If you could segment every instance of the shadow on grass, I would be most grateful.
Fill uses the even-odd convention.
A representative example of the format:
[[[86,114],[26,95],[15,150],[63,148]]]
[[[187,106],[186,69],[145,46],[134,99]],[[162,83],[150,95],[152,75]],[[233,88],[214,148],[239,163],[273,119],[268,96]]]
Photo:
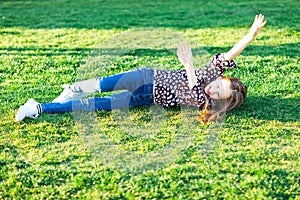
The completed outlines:
[[[252,97],[248,97],[244,104],[240,107],[238,111],[233,113],[233,115],[238,116],[245,118],[252,118],[262,120],[277,120],[283,122],[295,122],[299,121],[299,117],[300,109],[299,111],[300,99],[298,98],[275,98],[271,96],[259,97]]]
[[[290,43],[282,44],[274,46],[261,46],[249,45],[243,54],[245,56],[250,56],[248,55],[255,56],[259,56],[263,57],[268,56],[287,56],[293,58],[297,58],[299,57],[298,52],[300,47],[300,43],[298,42],[296,43]],[[206,46],[205,45],[204,49],[213,54],[230,51],[229,50],[233,47],[230,46],[226,47]]]
[[[154,0],[150,1],[144,0],[134,0],[125,2],[121,0],[116,0],[112,1],[106,0],[89,0],[67,1],[56,0],[48,1],[27,1],[25,0],[15,1],[4,0],[0,2],[0,12],[1,14],[0,27],[16,27],[39,28],[97,28],[106,29],[142,27],[165,27],[182,29],[189,28],[218,27],[222,26],[227,27],[249,25],[255,15],[259,13],[264,13],[268,18],[268,25],[279,27],[290,27],[299,28],[299,15],[294,14],[299,12],[299,2],[288,0],[283,4],[281,0],[265,1],[238,1],[240,2],[226,0],[212,1],[206,1],[192,0],[187,2],[178,0],[168,1]]]
[[[0,48],[0,51],[6,52],[7,54],[14,55],[33,56],[51,56],[70,55],[86,55],[92,51],[94,49],[88,48],[49,48],[29,47],[19,48],[13,47],[9,47],[7,48]]]
[[[176,48],[170,49],[164,48],[160,49],[142,48],[132,48],[128,47],[120,48],[102,48],[101,46],[98,48],[50,48],[30,47],[18,48],[12,47],[4,48],[0,48],[0,50],[8,53],[9,54],[15,54],[19,55],[20,53],[23,55],[46,55],[50,56],[69,55],[78,55],[82,54],[87,55],[89,52],[91,56],[104,55],[115,55],[122,56],[120,55],[143,56],[176,56]],[[254,55],[263,57],[268,56],[274,56],[278,55],[281,56],[287,56],[293,58],[298,58],[298,51],[300,47],[300,43],[298,42],[296,43],[291,43],[283,44],[275,46],[260,46],[250,45],[247,49],[243,54],[245,56]],[[226,47],[208,46],[197,48],[193,48],[192,51],[195,56],[200,55],[206,52],[210,53],[211,55],[219,53],[226,52],[232,48],[231,46]],[[37,53],[30,53],[35,52]]]
[[[277,169],[273,171],[267,171],[266,174],[266,178],[261,181],[260,184],[263,188],[268,188],[269,193],[267,195],[273,198],[288,199],[294,198],[300,195],[300,191],[298,187],[298,190],[296,185],[294,181],[295,180],[299,180],[300,176],[299,177],[299,173],[288,171],[284,169]],[[295,185],[294,189],[297,189],[291,192],[290,188]]]
[[[49,48],[31,47],[17,48],[13,47],[9,47],[7,48],[0,48],[0,52],[1,51],[7,52],[7,54],[18,55],[23,54],[21,55],[34,56],[34,55],[41,56],[45,55],[49,56],[72,55],[87,55],[94,56],[103,55],[120,56],[124,55],[135,56],[143,57],[141,56],[161,56],[159,57],[174,55],[172,56],[176,56],[175,51],[176,53],[176,49],[160,49],[132,48],[123,48],[125,49],[119,48],[64,48]]]

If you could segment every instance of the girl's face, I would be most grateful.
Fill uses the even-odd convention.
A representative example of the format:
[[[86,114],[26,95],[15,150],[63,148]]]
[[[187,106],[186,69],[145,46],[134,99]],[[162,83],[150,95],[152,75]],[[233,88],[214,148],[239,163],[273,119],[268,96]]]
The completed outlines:
[[[205,93],[209,95],[212,99],[217,100],[226,99],[230,98],[231,94],[232,94],[232,90],[230,87],[231,84],[229,80],[220,78],[219,78],[214,81],[213,81],[205,87]]]

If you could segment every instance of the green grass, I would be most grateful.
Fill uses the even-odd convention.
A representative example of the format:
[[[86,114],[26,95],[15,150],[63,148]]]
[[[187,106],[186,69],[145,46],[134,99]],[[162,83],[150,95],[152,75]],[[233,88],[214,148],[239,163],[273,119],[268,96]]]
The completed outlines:
[[[71,1],[64,0],[42,1],[0,1],[0,116],[0,199],[220,199],[300,199],[300,154],[299,107],[300,103],[299,80],[300,75],[299,50],[299,2],[295,1],[221,1],[136,1],[105,0]],[[14,118],[19,106],[32,97],[41,102],[49,102],[62,92],[60,85],[91,77],[102,76],[145,66],[164,69],[182,69],[175,55],[176,44],[182,40],[192,43],[196,66],[201,67],[212,54],[229,50],[247,31],[256,13],[264,13],[269,22],[256,39],[236,60],[239,69],[227,71],[227,75],[239,77],[249,88],[248,99],[237,111],[228,113],[220,123],[205,126],[198,124],[198,112],[187,109],[162,109],[156,106],[142,107],[122,111],[86,113],[44,114],[35,120],[27,119],[21,123],[16,123]]]

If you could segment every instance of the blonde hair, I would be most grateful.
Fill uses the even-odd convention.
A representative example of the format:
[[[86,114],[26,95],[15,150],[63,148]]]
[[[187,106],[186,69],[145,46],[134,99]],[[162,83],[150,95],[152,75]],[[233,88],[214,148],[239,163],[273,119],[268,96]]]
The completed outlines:
[[[207,99],[206,104],[203,110],[201,111],[200,116],[200,121],[205,124],[211,121],[215,121],[223,117],[226,113],[226,112],[234,109],[238,107],[243,103],[246,98],[247,92],[247,88],[238,78],[222,77],[222,79],[228,80],[230,83],[230,87],[232,90],[232,92],[229,98],[222,100],[213,100],[212,104],[210,106]]]

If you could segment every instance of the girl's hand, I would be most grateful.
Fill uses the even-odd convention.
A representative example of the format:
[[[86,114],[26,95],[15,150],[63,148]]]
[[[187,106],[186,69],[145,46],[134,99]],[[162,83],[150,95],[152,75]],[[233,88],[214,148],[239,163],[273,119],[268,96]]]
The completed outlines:
[[[197,78],[194,71],[193,64],[193,59],[192,52],[190,46],[189,46],[185,44],[179,44],[178,47],[177,54],[180,61],[183,65],[185,68],[187,74],[188,84],[190,89],[192,90],[192,89],[197,83]]]
[[[261,15],[256,15],[253,23],[251,27],[249,32],[250,36],[254,38],[262,28],[263,28],[267,21],[264,20],[264,15],[260,14]]]
[[[179,60],[185,67],[190,66],[194,65],[193,64],[193,59],[192,52],[190,46],[189,46],[185,44],[181,44],[179,45],[178,46],[177,55]]]
[[[224,58],[227,60],[231,60],[237,57],[247,46],[254,38],[258,33],[264,26],[266,23],[266,21],[264,21],[264,15],[260,14],[261,15],[256,15],[253,23],[248,34],[242,39],[231,49],[226,53],[224,54]]]

